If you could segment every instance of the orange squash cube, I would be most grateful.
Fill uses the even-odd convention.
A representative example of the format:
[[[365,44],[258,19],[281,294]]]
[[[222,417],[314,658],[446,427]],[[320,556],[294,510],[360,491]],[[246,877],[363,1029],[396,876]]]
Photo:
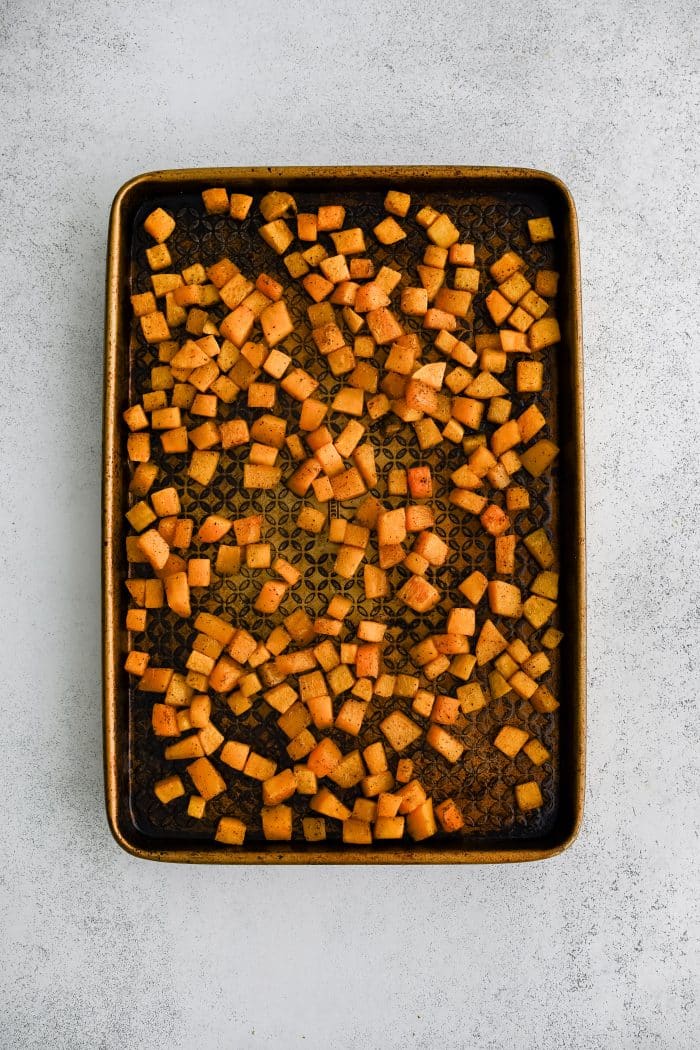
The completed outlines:
[[[246,832],[246,826],[244,822],[237,818],[224,816],[219,819],[215,835],[215,840],[221,844],[238,846],[243,844]]]

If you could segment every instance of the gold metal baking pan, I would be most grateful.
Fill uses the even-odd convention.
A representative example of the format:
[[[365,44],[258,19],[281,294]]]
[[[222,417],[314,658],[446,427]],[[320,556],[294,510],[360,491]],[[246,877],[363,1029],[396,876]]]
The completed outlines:
[[[115,197],[109,227],[105,348],[103,556],[104,673],[104,746],[107,814],[111,830],[121,846],[138,857],[177,862],[218,863],[487,863],[543,859],[565,849],[577,835],[584,796],[585,666],[584,448],[579,247],[574,204],[566,187],[550,174],[524,169],[453,167],[365,167],[361,168],[225,168],[166,171],[142,175],[128,182]],[[252,274],[264,269],[289,287],[288,301],[302,337],[307,326],[303,293],[255,231],[261,223],[256,206],[242,224],[203,211],[200,192],[214,185],[259,196],[274,187],[293,192],[302,211],[314,211],[320,203],[342,203],[348,210],[346,224],[371,229],[383,215],[382,202],[388,188],[399,188],[447,213],[477,250],[477,263],[483,270],[509,247],[519,252],[531,264],[561,271],[557,308],[563,342],[545,353],[545,388],[538,400],[546,414],[549,434],[562,449],[550,476],[528,481],[532,506],[514,521],[519,536],[543,525],[558,548],[561,580],[557,625],[565,634],[545,681],[561,702],[555,714],[539,714],[512,693],[462,721],[457,730],[466,746],[463,760],[453,767],[419,741],[410,752],[418,776],[436,799],[457,798],[467,825],[459,835],[440,835],[419,844],[401,841],[364,847],[344,845],[336,828],[324,843],[267,843],[259,826],[259,792],[252,783],[225,771],[230,791],[209,803],[205,820],[188,818],[184,798],[163,807],[153,795],[153,782],[173,771],[149,729],[150,704],[122,670],[128,639],[124,626],[127,602],[124,580],[130,570],[123,553],[128,470],[121,414],[134,390],[143,390],[153,354],[144,344],[131,349],[130,293],[150,288],[142,220],[157,205],[165,206],[178,221],[169,243],[175,270],[195,259],[209,263],[227,254]],[[287,490],[246,494],[239,486],[241,472],[234,459],[205,490],[187,483],[183,458],[161,457],[165,478],[176,480],[186,509],[198,519],[222,508],[261,507],[269,524],[269,539],[312,567],[293,600],[320,615],[338,582],[331,571],[332,552],[289,527],[300,502]],[[445,599],[428,625],[438,629],[446,609],[456,602],[456,587],[478,559],[489,575],[490,546],[481,530],[464,515],[464,524],[450,526],[451,555],[439,578]],[[225,735],[246,740],[263,753],[283,754],[284,739],[263,700],[237,719],[221,698],[215,699],[215,721]],[[261,582],[243,574],[222,579],[195,605],[262,632],[264,620],[252,612],[250,598]],[[152,612],[146,641],[155,664],[183,667],[193,629],[166,609]],[[492,746],[494,735],[503,723],[522,725],[545,742],[552,760],[536,768],[521,754],[512,762]],[[410,644],[422,637],[419,622],[391,607],[364,609],[363,590],[350,583],[347,588],[363,616],[378,615],[390,624],[386,661],[398,660],[397,640]],[[419,450],[404,428],[382,421],[371,430],[381,469],[413,463]],[[435,498],[438,531],[447,524],[448,476],[461,461],[459,447],[440,447],[428,459],[438,483]],[[218,816],[239,814],[250,825],[244,847],[226,847],[212,841]],[[417,232],[398,244],[372,252],[376,259],[405,269],[414,263],[424,243]],[[537,811],[522,816],[514,805],[514,785],[530,778],[539,781],[545,804]],[[530,244],[525,220],[545,213],[553,218],[557,237],[555,242]],[[537,569],[522,548],[517,571],[518,582],[526,590]],[[365,721],[356,747],[379,738],[377,709]],[[292,351],[302,367],[309,340],[298,337]],[[477,301],[472,332],[484,330],[487,321]],[[302,810],[294,798],[296,839]],[[338,734],[338,744],[347,752],[350,738]],[[528,641],[528,627],[522,620],[517,632]],[[234,415],[248,411],[237,402]]]

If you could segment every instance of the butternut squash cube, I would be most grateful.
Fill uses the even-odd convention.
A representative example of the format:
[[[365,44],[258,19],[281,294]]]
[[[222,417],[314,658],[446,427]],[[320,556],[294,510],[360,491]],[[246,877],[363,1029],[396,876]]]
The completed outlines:
[[[153,271],[160,271],[168,268],[172,262],[170,252],[165,244],[160,243],[146,249],[146,255],[149,266]]]
[[[307,842],[313,842],[324,841],[326,837],[325,820],[321,817],[303,817],[302,822],[304,837]]]
[[[538,784],[534,781],[530,781],[522,784],[516,785],[515,789],[516,801],[521,812],[526,813],[541,807],[543,803],[541,791]]]
[[[509,758],[514,759],[528,739],[529,734],[525,731],[511,725],[506,725],[501,728],[494,741],[494,746]]]
[[[495,537],[503,534],[511,525],[510,520],[500,507],[491,504],[480,514],[480,520],[485,530],[491,535]]]
[[[534,764],[538,766],[548,761],[551,755],[547,748],[538,740],[533,738],[526,743],[523,750]]]
[[[460,703],[462,713],[466,715],[480,710],[485,706],[487,701],[480,683],[467,683],[457,688],[457,693]]]
[[[461,811],[457,805],[454,799],[446,799],[435,808],[435,814],[444,832],[453,833],[461,830],[464,826],[464,819]]]
[[[267,345],[271,348],[275,346],[294,331],[294,326],[284,301],[280,300],[262,310],[260,317],[260,322]]]
[[[394,341],[403,334],[403,330],[392,312],[386,306],[370,311],[366,314],[366,322],[376,345],[385,345]]]
[[[149,214],[143,224],[145,231],[156,241],[161,243],[169,237],[175,228],[176,222],[163,208],[157,208]]]
[[[397,598],[402,601],[416,612],[427,612],[440,602],[440,593],[435,587],[422,577],[413,575],[397,593]]]
[[[274,807],[279,805],[296,793],[296,781],[294,773],[291,769],[286,769],[263,782],[262,790],[263,804],[267,807]]]
[[[347,820],[350,816],[351,812],[328,788],[322,787],[311,799],[308,806],[314,811],[332,819],[343,821]]]
[[[161,803],[166,804],[185,794],[185,790],[181,778],[177,775],[173,775],[157,782],[154,786],[154,793]]]
[[[422,729],[414,722],[399,710],[395,710],[380,723],[380,729],[393,749],[398,752],[402,751],[422,735]]]
[[[482,627],[475,649],[476,661],[478,666],[482,666],[492,660],[507,648],[507,641],[491,620],[486,620]]]
[[[529,329],[528,337],[531,350],[536,352],[547,348],[560,342],[561,336],[559,325],[556,317],[543,317],[534,322]]]
[[[537,294],[546,298],[552,298],[556,296],[558,288],[559,272],[544,269],[537,272],[535,280],[535,287]]]
[[[550,542],[544,529],[538,529],[523,538],[523,542],[528,550],[543,569],[549,569],[555,561],[555,554]]]
[[[447,215],[443,213],[439,215],[427,228],[427,236],[432,243],[444,248],[449,248],[459,240],[459,232]]]
[[[405,217],[410,207],[411,199],[410,194],[396,190],[388,191],[384,200],[384,206],[385,210],[394,215],[401,217]]]
[[[490,581],[488,587],[489,606],[493,614],[516,619],[522,615],[523,608],[520,589],[515,585],[500,581]]]
[[[557,648],[564,636],[562,632],[554,628],[550,627],[545,632],[541,640],[545,648],[552,650]]]
[[[437,826],[434,815],[432,799],[427,799],[422,804],[406,816],[406,829],[409,835],[415,842],[419,842],[434,835],[437,831]]]
[[[258,231],[263,240],[279,255],[283,255],[294,239],[294,235],[283,218],[278,218],[263,225]]]
[[[215,835],[215,841],[227,845],[234,845],[238,846],[243,844],[246,832],[246,826],[244,822],[237,818],[224,816],[219,819]]]
[[[209,485],[216,471],[219,460],[219,453],[216,452],[195,450],[192,455],[188,470],[188,476],[203,486]]]
[[[381,244],[388,245],[394,244],[406,238],[407,234],[392,216],[388,216],[373,228],[373,232],[376,238]]]
[[[537,595],[532,595],[523,603],[522,614],[535,629],[540,629],[553,614],[556,609],[556,603],[544,597]]]
[[[337,232],[332,232],[331,235],[335,248],[337,254],[349,255],[362,253],[366,250],[364,234],[361,228],[353,228]]]
[[[553,240],[555,236],[552,221],[548,216],[530,219],[527,222],[529,232],[532,243],[539,243],[550,240]]]
[[[534,477],[540,477],[544,472],[553,462],[559,454],[559,449],[553,442],[548,439],[541,439],[524,451],[520,456],[522,464],[529,473]]]
[[[201,195],[205,209],[208,214],[225,214],[229,212],[229,201],[228,194],[225,188],[212,188],[202,191]]]
[[[293,812],[291,806],[281,805],[263,806],[261,813],[263,835],[267,841],[291,841],[293,829]]]
[[[200,757],[186,767],[188,773],[198,792],[206,801],[217,796],[226,790],[225,782],[209,759],[205,757]]]

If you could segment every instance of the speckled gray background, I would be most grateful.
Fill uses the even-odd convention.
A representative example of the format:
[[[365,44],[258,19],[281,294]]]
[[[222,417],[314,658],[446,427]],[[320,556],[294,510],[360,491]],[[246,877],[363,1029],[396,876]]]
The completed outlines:
[[[374,0],[370,3],[199,2],[185,3],[6,0],[0,6],[2,415],[2,699],[0,919],[0,1045],[4,1048],[256,1048],[405,1048],[694,1050],[700,1043],[698,991],[698,687],[698,408],[697,185],[697,15],[694,0],[525,3]],[[177,165],[444,162],[529,165],[551,170],[569,183],[579,208],[584,276],[588,462],[590,761],[585,828],[570,852],[540,865],[461,869],[192,869],[137,862],[112,843],[103,814],[100,727],[99,551],[103,284],[107,212],[117,186],[139,171]]]

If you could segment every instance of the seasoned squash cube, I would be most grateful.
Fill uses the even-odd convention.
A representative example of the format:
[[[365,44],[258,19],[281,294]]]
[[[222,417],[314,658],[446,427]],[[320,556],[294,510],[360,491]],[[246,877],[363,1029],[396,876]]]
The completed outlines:
[[[380,729],[394,750],[400,752],[410,745],[422,735],[422,729],[407,716],[400,711],[396,710],[386,717],[380,724]]]
[[[443,213],[439,215],[427,228],[427,236],[432,243],[444,248],[449,248],[459,240],[459,232],[447,215]]]
[[[556,317],[542,317],[531,325],[528,332],[528,337],[531,350],[536,352],[547,348],[560,342],[561,336],[559,325]]]
[[[205,209],[208,214],[225,214],[229,212],[229,203],[228,194],[225,188],[212,188],[202,191],[201,195]]]
[[[200,757],[186,767],[189,775],[201,797],[208,800],[226,791],[226,783],[207,757]]]
[[[328,788],[322,787],[311,799],[308,806],[314,811],[332,819],[343,821],[347,820],[350,816],[351,812]]]
[[[552,298],[557,295],[559,276],[559,272],[544,269],[537,272],[535,280],[535,289],[538,295],[548,298]]]
[[[394,215],[401,217],[405,217],[410,207],[411,199],[410,194],[396,190],[391,190],[387,192],[384,202],[384,206],[385,210]]]
[[[543,569],[549,569],[555,561],[554,551],[544,529],[539,529],[524,537],[523,541],[526,547]]]
[[[492,613],[511,618],[519,618],[522,614],[523,608],[520,589],[515,585],[500,581],[491,581],[488,585],[489,604]]]
[[[529,473],[534,477],[540,477],[544,472],[553,462],[559,454],[559,449],[553,442],[548,439],[541,439],[523,452],[520,456],[522,464]]]
[[[258,232],[265,242],[279,255],[283,255],[294,239],[294,236],[284,219],[281,218],[271,221],[259,228]]]
[[[545,632],[541,640],[545,648],[552,650],[557,648],[564,636],[562,632],[554,628],[550,627]]]
[[[416,612],[427,612],[440,602],[440,593],[435,587],[422,577],[413,575],[397,593],[397,598],[402,601]]]
[[[501,728],[494,741],[494,746],[509,758],[513,759],[521,749],[527,740],[529,735],[526,731],[520,729],[514,726],[506,725]]]
[[[516,801],[521,812],[526,813],[534,809],[541,808],[543,801],[541,791],[536,781],[531,781],[523,784],[516,785],[515,789]]]
[[[185,794],[185,789],[181,779],[178,775],[173,775],[157,782],[154,786],[154,792],[161,803],[166,804]]]
[[[224,816],[219,819],[215,835],[215,841],[228,845],[242,845],[245,837],[246,830],[246,826],[244,822],[237,818]]]
[[[364,253],[366,249],[364,237],[364,234],[361,228],[353,228],[336,232],[332,232],[331,235],[335,248],[337,254],[351,255]]]
[[[302,822],[304,837],[307,842],[314,842],[325,841],[326,835],[325,820],[321,817],[303,817]]]
[[[452,833],[458,831],[464,827],[464,819],[462,813],[454,799],[446,799],[435,808],[435,814],[444,832]]]
[[[261,813],[263,835],[267,841],[291,841],[293,828],[293,812],[291,806],[281,805],[263,806]]]
[[[532,595],[524,602],[522,610],[523,615],[535,629],[539,629],[552,615],[556,608],[556,603],[546,598],[536,595]]]
[[[538,243],[554,239],[555,236],[552,222],[550,218],[546,216],[527,220],[527,224],[532,243]]]
[[[392,216],[388,216],[374,227],[373,232],[376,238],[381,244],[388,245],[392,245],[406,238],[407,234]]]
[[[551,756],[547,748],[538,740],[533,738],[526,743],[523,748],[524,752],[533,763],[538,766],[546,762]]]
[[[161,208],[157,208],[149,214],[143,224],[145,231],[156,241],[161,243],[169,237],[175,228],[175,220],[166,212]]]
[[[481,709],[485,706],[487,701],[480,683],[467,683],[457,688],[457,694],[459,699],[462,712],[465,716]]]
[[[432,799],[427,799],[422,804],[406,816],[406,829],[410,837],[417,842],[422,841],[434,835],[437,831],[437,826],[434,815]]]
[[[271,348],[275,346],[293,332],[294,326],[284,302],[280,300],[265,308],[260,315],[260,322],[267,345]]]

